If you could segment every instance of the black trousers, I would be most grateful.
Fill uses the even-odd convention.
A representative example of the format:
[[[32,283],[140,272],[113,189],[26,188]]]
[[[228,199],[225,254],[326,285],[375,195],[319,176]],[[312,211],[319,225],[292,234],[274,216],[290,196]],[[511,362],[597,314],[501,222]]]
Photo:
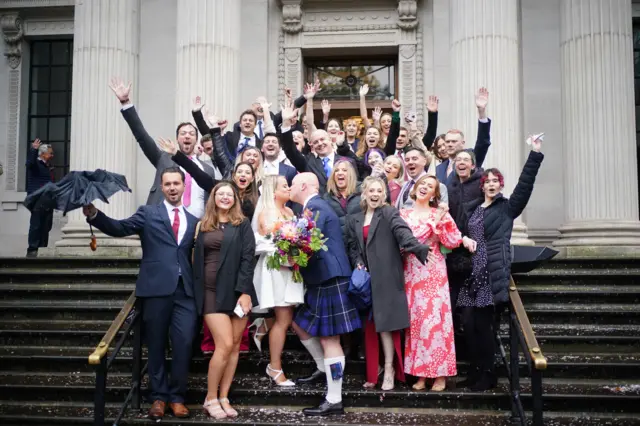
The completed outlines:
[[[28,235],[28,252],[36,251],[41,247],[48,247],[49,232],[52,230],[53,210],[49,210],[47,211],[36,211],[31,213],[29,230]]]
[[[494,365],[496,348],[494,327],[496,326],[495,311],[494,306],[482,307],[484,308],[470,307],[461,308],[464,331],[465,341],[467,349],[467,357],[470,364],[470,369],[482,372],[494,373]]]

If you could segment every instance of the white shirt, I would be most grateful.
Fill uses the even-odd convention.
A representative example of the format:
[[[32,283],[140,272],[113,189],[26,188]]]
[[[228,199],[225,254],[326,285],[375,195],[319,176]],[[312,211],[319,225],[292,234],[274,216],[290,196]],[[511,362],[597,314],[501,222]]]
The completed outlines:
[[[187,207],[185,207],[187,211],[199,219],[203,216],[204,212],[205,202],[205,192],[202,188],[197,185],[196,181],[192,177],[191,184],[191,196],[190,205]],[[189,156],[200,169],[204,170],[203,164],[199,161],[193,156]],[[183,193],[182,201],[184,205],[185,194]],[[181,170],[186,174],[188,174],[181,166]]]
[[[320,194],[317,193],[315,193],[306,198],[303,204],[303,213],[306,208],[307,205],[310,200],[311,199],[316,196]]]
[[[186,232],[187,226],[187,218],[184,209],[182,205],[178,206],[174,206],[169,203],[165,200],[163,203],[168,212],[170,224],[173,228],[173,226],[175,215],[174,209],[178,209],[179,222],[178,237],[178,245],[180,244]]]
[[[279,175],[279,166],[280,162],[277,158],[275,161],[269,161],[265,159],[264,162],[264,169],[265,175]]]
[[[247,145],[248,146],[256,147],[256,137],[255,133],[251,136],[245,136],[245,135],[241,133],[238,141],[238,145],[236,146],[240,147],[240,144],[244,142],[247,138],[249,139]]]

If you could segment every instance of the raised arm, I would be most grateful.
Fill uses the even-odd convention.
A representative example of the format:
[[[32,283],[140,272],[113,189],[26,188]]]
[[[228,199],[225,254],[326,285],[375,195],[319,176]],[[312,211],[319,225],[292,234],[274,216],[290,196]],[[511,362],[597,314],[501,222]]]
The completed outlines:
[[[121,112],[123,116],[144,154],[154,167],[156,167],[162,154],[152,137],[148,134],[141,121],[134,106],[130,101],[130,92],[132,84],[130,82],[125,86],[123,81],[117,78],[113,78],[109,85],[112,90],[122,105]]]
[[[314,85],[308,84],[310,83],[305,84],[304,95],[307,100],[306,107],[306,118],[307,124],[309,131],[309,137],[318,128],[315,126],[314,117],[313,100],[315,95],[319,89],[319,82],[317,79]],[[283,113],[283,122],[285,122],[284,117]],[[293,106],[290,107],[293,109]]]
[[[197,96],[194,102],[194,106],[192,110],[192,115],[197,128],[201,135],[210,134],[211,130],[204,117],[202,110],[204,106],[201,101],[201,97]]]
[[[26,164],[27,168],[37,168],[38,154],[39,147],[41,146],[41,142],[39,138],[36,138],[32,144],[27,155]]]
[[[365,132],[371,125],[368,119],[367,109],[366,104],[366,95],[368,94],[369,88],[368,84],[364,84],[360,89],[359,93],[360,97],[360,115],[365,128]]]
[[[294,109],[299,109],[303,107],[307,102],[307,98],[303,95],[295,99],[294,104]],[[282,125],[283,121],[282,114],[282,110],[274,115],[273,120],[274,127],[277,129]],[[286,87],[285,90],[285,98],[292,98],[292,92],[290,88]]]
[[[437,135],[438,117],[438,108],[439,100],[437,96],[430,96],[427,103],[428,119],[428,123],[426,131],[422,140],[423,144],[427,149],[431,149]]]
[[[204,191],[210,192],[218,182],[213,177],[203,170],[201,170],[195,162],[190,159],[183,153],[179,151],[177,142],[169,139],[159,138],[157,142],[160,149],[170,155],[172,160],[186,171]]]
[[[512,193],[509,199],[509,214],[514,219],[520,215],[527,205],[533,190],[536,177],[544,157],[540,151],[542,142],[538,139],[531,141],[532,149],[521,173],[519,180]]]
[[[476,96],[476,104],[479,119],[478,124],[477,140],[474,149],[474,153],[476,157],[476,167],[482,167],[484,161],[488,152],[488,150],[491,144],[490,137],[491,120],[486,116],[486,108],[488,101],[489,94],[486,88],[480,88],[478,93]]]
[[[400,114],[401,106],[400,102],[396,98],[392,102],[392,106],[393,112],[392,117],[392,121],[391,125],[384,150],[386,156],[394,155],[396,150],[397,139],[399,135],[400,129]]]
[[[110,236],[119,238],[134,235],[140,235],[143,231],[145,219],[145,210],[146,206],[139,207],[135,214],[127,219],[117,220],[110,218],[90,204],[83,207],[83,213],[87,218],[88,223],[95,227],[104,233]]]
[[[232,137],[234,133],[230,132],[224,135],[221,135],[220,131],[214,131],[212,135],[214,151],[213,152],[213,158],[223,178],[229,178],[233,172],[234,165],[233,164],[229,157],[227,138]]]

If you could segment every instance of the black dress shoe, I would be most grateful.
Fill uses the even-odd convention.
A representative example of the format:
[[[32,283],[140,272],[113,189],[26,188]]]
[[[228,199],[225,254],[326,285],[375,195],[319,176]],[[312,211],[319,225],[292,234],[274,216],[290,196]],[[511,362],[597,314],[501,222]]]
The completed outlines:
[[[310,376],[299,378],[296,380],[296,384],[301,385],[307,384],[318,383],[326,379],[326,373],[316,369]]]
[[[497,379],[496,374],[490,371],[486,371],[481,373],[479,380],[474,384],[469,387],[470,391],[481,392],[486,391],[495,388],[497,385]]]
[[[480,380],[481,376],[480,369],[470,368],[467,374],[466,379],[456,383],[456,388],[468,388],[476,384]]]
[[[337,414],[344,414],[343,406],[341,402],[334,404],[329,403],[326,399],[317,407],[303,409],[303,414],[309,416],[323,416]]]

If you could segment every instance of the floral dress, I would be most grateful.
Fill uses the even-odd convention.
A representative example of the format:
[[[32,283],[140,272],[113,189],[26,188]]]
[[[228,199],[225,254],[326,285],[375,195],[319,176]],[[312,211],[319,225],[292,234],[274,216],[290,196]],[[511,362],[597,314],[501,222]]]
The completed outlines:
[[[448,213],[436,224],[437,209],[433,208],[427,217],[420,218],[410,209],[402,209],[400,214],[410,227],[415,237],[422,243],[429,245],[431,252],[438,259],[423,266],[413,254],[407,256],[405,260],[405,286],[408,302],[410,318],[410,326],[405,339],[405,373],[415,376],[433,378],[457,375],[452,313],[445,259],[440,250],[440,244],[449,249],[457,248],[462,241],[461,234],[452,218]]]

